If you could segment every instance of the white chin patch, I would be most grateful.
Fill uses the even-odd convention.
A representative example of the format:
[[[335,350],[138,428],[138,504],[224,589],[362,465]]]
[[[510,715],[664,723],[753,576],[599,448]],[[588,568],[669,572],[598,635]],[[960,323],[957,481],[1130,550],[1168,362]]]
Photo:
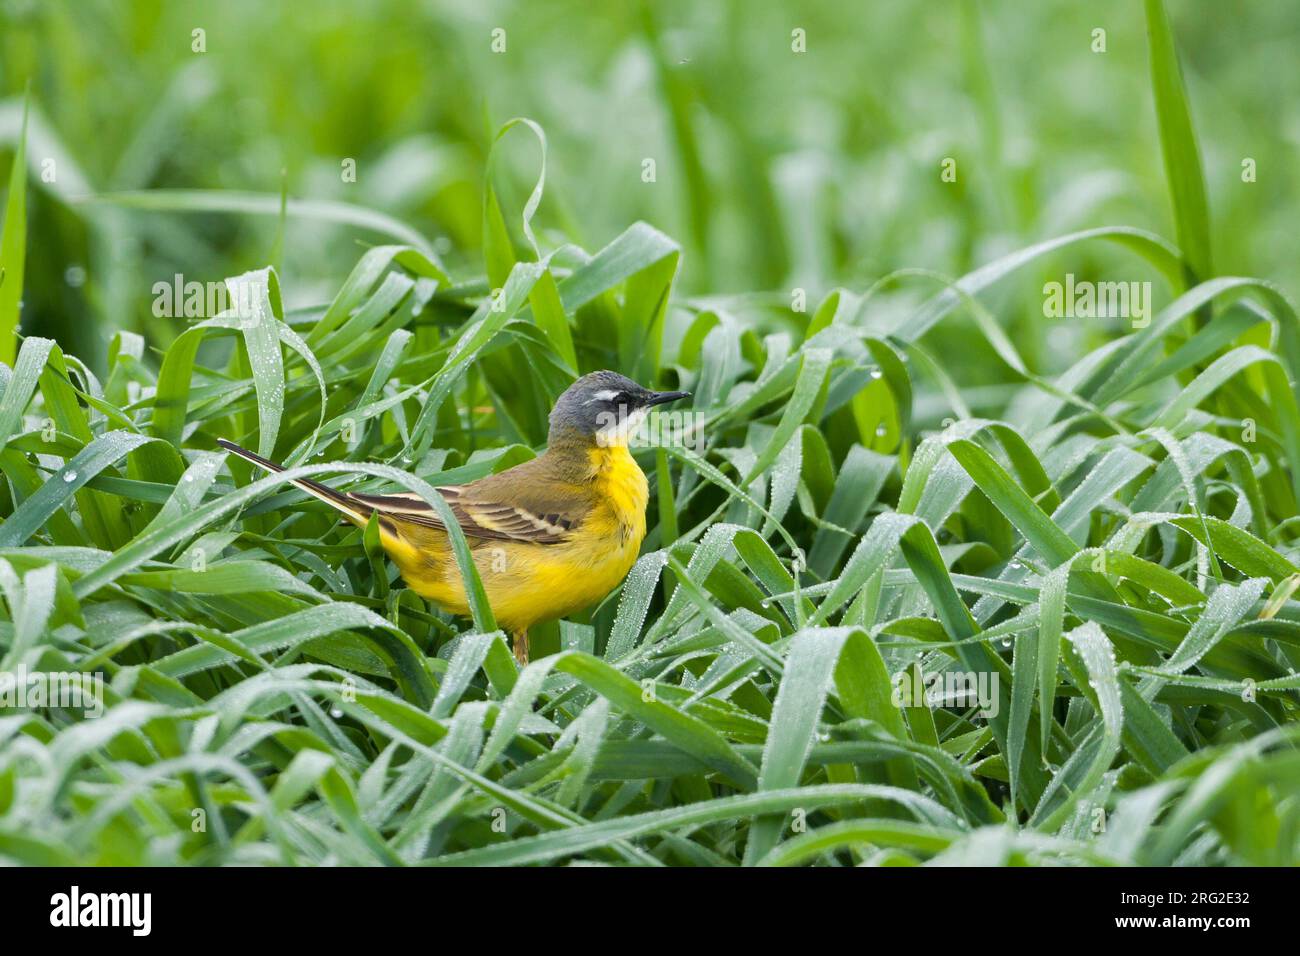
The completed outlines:
[[[619,422],[598,430],[595,434],[597,444],[602,447],[627,446],[649,413],[649,408],[642,408],[631,412]]]

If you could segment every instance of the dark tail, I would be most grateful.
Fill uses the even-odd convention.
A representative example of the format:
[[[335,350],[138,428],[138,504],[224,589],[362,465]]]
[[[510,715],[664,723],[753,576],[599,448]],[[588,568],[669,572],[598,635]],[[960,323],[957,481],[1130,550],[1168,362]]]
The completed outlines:
[[[291,480],[291,484],[342,512],[352,520],[364,525],[373,509],[358,502],[349,496],[314,480],[304,478]],[[225,439],[218,438],[217,443],[223,448],[271,473],[279,473],[285,471],[284,467]]]

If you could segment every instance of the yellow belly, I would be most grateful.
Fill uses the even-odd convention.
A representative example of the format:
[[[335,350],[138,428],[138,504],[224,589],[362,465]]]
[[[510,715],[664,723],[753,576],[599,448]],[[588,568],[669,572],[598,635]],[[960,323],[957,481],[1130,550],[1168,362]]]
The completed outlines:
[[[549,545],[472,538],[470,550],[498,625],[511,632],[522,632],[537,623],[562,617],[597,603],[620,584],[636,560],[646,529],[644,513],[649,494],[645,477],[625,448],[593,449],[597,469],[594,484],[596,505],[567,542]],[[464,585],[444,533],[404,527],[401,540],[384,535],[386,549],[413,590],[454,614],[470,614]]]

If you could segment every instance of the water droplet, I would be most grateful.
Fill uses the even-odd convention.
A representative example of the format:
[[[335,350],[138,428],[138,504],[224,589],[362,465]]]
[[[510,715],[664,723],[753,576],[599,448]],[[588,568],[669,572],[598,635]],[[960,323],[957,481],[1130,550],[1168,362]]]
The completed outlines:
[[[64,274],[64,281],[69,287],[78,288],[85,284],[87,276],[85,268],[78,264],[72,264],[67,267]]]
[[[335,707],[330,712],[331,717],[337,720],[343,717],[344,713],[342,709]]]
[[[78,478],[78,474],[75,470],[69,469],[63,473],[63,480],[69,483],[73,482]]]
[[[881,423],[883,424],[878,425],[875,431],[876,437],[883,437],[887,434],[888,430],[885,424]]]
[[[882,371],[877,367],[872,367],[870,371],[870,377],[873,379],[880,379],[882,376]]]

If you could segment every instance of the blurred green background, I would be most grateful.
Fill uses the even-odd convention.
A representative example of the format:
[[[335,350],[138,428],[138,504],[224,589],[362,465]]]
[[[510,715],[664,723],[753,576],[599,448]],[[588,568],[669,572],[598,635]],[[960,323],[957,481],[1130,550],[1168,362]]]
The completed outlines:
[[[98,369],[115,329],[132,329],[165,346],[185,322],[152,316],[153,284],[176,275],[206,282],[275,262],[289,308],[327,302],[375,232],[293,217],[280,235],[278,197],[340,201],[387,213],[419,230],[459,282],[480,276],[483,171],[496,128],[514,115],[536,119],[549,138],[545,195],[536,221],[545,249],[573,241],[593,252],[639,218],[677,238],[686,250],[677,295],[715,297],[747,322],[780,321],[794,287],[807,289],[810,307],[836,285],[860,290],[898,267],[922,267],[956,277],[1000,253],[1081,227],[1126,223],[1174,237],[1153,112],[1142,7],[1132,0],[714,3],[451,2],[436,0],[164,2],[160,0],[0,0],[0,175],[9,169],[27,85],[31,95],[29,231],[22,332],[50,336]],[[1300,6],[1290,3],[1228,4],[1170,0],[1173,21],[1206,171],[1217,274],[1262,275],[1299,298],[1296,172],[1300,143]],[[1156,278],[1123,252],[1093,244],[1061,261],[1045,260],[1000,286],[990,303],[1032,367],[1050,373],[1114,334],[1105,323],[1043,318],[1041,284],[1070,270],[1079,277]],[[265,195],[270,215],[147,210],[85,201],[89,195],[149,189],[223,190]],[[1000,379],[983,339],[944,327],[954,377],[967,386]],[[507,175],[521,204],[538,173],[537,141],[518,128],[506,142]],[[933,282],[910,280],[878,305],[897,314],[936,291]],[[958,182],[940,182],[944,157],[957,160]],[[1257,182],[1241,182],[1245,157],[1257,163]],[[1095,29],[1105,29],[1106,53],[1093,52]],[[806,53],[791,50],[795,30],[804,31]],[[644,160],[655,161],[655,182],[643,182]],[[341,175],[347,159],[356,160],[356,182]]]

